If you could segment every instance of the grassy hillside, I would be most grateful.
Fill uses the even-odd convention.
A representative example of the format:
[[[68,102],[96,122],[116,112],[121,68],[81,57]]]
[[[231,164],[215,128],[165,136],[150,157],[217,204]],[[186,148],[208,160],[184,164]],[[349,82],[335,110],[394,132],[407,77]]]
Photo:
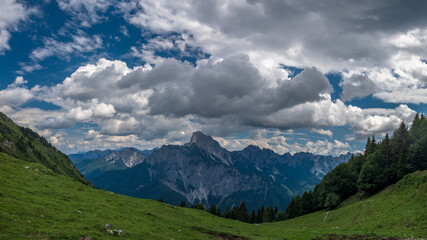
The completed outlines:
[[[0,152],[3,152],[20,159],[31,162],[38,162],[43,164],[57,173],[73,178],[86,184],[90,184],[80,173],[68,157],[54,147],[45,139],[30,129],[18,126],[12,120],[2,113],[0,111]]]
[[[364,201],[351,203],[337,210],[330,211],[325,220],[326,211],[318,212],[283,222],[257,225],[248,224],[237,221],[220,218],[199,210],[176,207],[155,201],[133,198],[91,188],[73,179],[55,173],[41,163],[27,163],[0,152],[0,239],[82,239],[86,236],[96,239],[259,239],[311,239],[315,238],[332,239],[344,239],[341,235],[369,235],[407,237],[427,237],[427,172],[420,172],[407,176],[397,184]],[[123,231],[121,236],[110,235],[109,231],[117,228]],[[105,228],[105,224],[111,224],[111,229]]]

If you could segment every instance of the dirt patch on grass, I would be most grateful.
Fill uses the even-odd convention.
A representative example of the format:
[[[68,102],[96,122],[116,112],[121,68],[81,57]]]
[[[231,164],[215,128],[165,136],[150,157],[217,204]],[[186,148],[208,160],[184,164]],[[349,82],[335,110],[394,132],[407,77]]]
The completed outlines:
[[[413,173],[414,176],[419,176],[420,175],[427,174],[427,170],[423,170],[425,171],[418,171]]]
[[[350,235],[332,234],[328,234],[328,235],[321,237],[314,238],[311,240],[404,240],[404,238],[390,237],[385,237],[369,235]]]
[[[49,240],[51,239],[48,235],[40,233],[36,233],[32,234],[28,234],[27,237],[31,239]]]
[[[220,239],[229,240],[249,240],[248,238],[235,235],[229,234],[230,233],[214,232],[203,232],[206,234],[216,237]]]
[[[249,238],[244,237],[223,232],[216,232],[212,231],[202,228],[201,228],[196,227],[192,229],[194,229],[202,233],[215,237],[219,239],[230,240],[249,240]]]

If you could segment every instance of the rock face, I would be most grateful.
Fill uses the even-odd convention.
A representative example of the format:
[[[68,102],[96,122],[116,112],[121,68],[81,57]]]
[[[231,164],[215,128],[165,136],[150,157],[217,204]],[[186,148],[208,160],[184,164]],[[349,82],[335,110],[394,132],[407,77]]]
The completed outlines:
[[[329,171],[338,164],[349,159],[349,154],[338,157],[313,155],[309,153],[289,154],[279,155],[268,149],[261,149],[255,146],[250,146],[240,151],[230,152],[222,147],[211,137],[195,131],[189,143],[182,146],[169,145],[163,146],[144,159],[136,161],[132,160],[133,167],[126,166],[122,170],[106,171],[89,179],[98,187],[122,194],[138,197],[156,199],[160,198],[173,204],[178,204],[183,200],[190,204],[201,202],[208,206],[212,204],[218,205],[224,210],[227,205],[232,206],[239,205],[243,199],[249,209],[267,205],[277,206],[284,211],[293,196],[311,188]],[[117,161],[118,156],[129,156],[130,160],[135,153],[113,154],[107,156],[103,161]]]
[[[121,161],[129,168],[133,167],[143,162],[147,159],[147,156],[139,152],[132,148],[125,148],[118,151],[114,152],[109,155],[105,157],[105,160],[114,164],[118,161]]]
[[[194,145],[198,147],[205,155],[208,158],[212,159],[212,160],[220,162],[228,166],[232,165],[230,152],[220,146],[218,142],[214,140],[211,136],[208,136],[199,131],[198,132],[194,132],[190,141],[191,142],[185,145],[188,146]]]
[[[109,171],[127,169],[135,166],[145,161],[149,157],[142,152],[134,148],[124,148],[115,151],[113,150],[108,150],[100,151],[98,150],[80,154],[73,154],[69,155],[70,159],[73,161],[76,166],[84,175],[84,176],[90,180],[99,175]]]

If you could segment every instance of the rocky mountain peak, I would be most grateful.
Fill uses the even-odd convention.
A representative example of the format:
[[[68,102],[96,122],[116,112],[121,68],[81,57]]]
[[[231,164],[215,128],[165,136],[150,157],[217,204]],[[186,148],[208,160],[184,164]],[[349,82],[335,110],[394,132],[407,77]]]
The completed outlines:
[[[123,162],[126,166],[130,168],[144,162],[147,158],[148,157],[136,151],[136,149],[132,148],[123,148],[118,151],[114,152],[107,156],[105,158],[106,161],[114,163],[117,161],[123,161]]]
[[[200,131],[197,131],[193,133],[193,134],[190,141],[187,145],[188,146],[195,145],[199,147],[208,157],[214,160],[218,160],[227,165],[231,165],[231,155],[229,151],[221,147],[219,143],[210,136],[206,135]]]
[[[261,151],[261,148],[257,146],[253,145],[248,145],[247,147],[242,150],[245,151],[249,151],[254,152]]]
[[[206,135],[200,131],[197,131],[193,133],[191,138],[190,143],[203,144],[209,143],[216,142],[211,136]]]

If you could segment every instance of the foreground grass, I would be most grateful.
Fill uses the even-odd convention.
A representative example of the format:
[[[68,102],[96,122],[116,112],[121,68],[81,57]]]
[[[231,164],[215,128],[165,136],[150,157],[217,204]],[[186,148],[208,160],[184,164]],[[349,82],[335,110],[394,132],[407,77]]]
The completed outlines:
[[[221,239],[294,239],[333,238],[327,234],[348,235],[359,235],[409,237],[413,236],[419,238],[427,236],[427,173],[410,175],[394,186],[367,200],[350,204],[334,211],[330,211],[326,218],[327,211],[318,212],[282,222],[253,225],[214,216],[199,210],[176,207],[150,200],[133,198],[91,188],[76,181],[54,173],[41,164],[21,161],[0,152],[0,239],[78,239],[86,236],[96,239]],[[105,229],[105,224],[111,224],[112,230],[117,228],[123,231],[122,236],[113,236]]]

